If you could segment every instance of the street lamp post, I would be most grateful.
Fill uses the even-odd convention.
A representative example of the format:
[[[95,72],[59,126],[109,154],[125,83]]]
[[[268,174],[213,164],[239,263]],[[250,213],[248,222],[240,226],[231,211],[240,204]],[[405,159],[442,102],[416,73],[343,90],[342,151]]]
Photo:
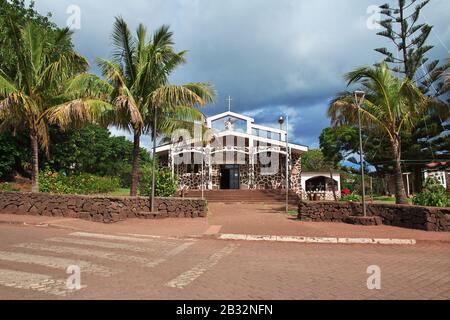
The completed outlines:
[[[152,175],[151,195],[150,202],[150,212],[152,213],[154,212],[155,188],[155,179],[156,173],[155,175],[156,159],[156,145],[157,117],[157,113],[158,109],[156,105],[155,107],[154,119],[153,130],[153,148]]]
[[[361,113],[361,107],[365,99],[365,92],[363,91],[355,91],[354,94],[354,98],[358,113],[359,138],[359,142],[360,146],[359,145],[360,153],[361,178],[362,196],[362,198],[363,214],[365,218],[367,215],[367,211],[365,195],[365,180],[364,173],[365,175],[364,162],[364,158],[363,147],[362,136]]]
[[[289,117],[290,116],[286,115],[286,143],[286,182],[285,180],[286,186],[286,213],[290,212],[289,211],[289,159],[290,155],[288,134],[289,126]],[[280,125],[280,130],[282,130],[283,126],[284,120],[283,116],[280,116],[278,121]]]
[[[284,129],[283,128],[284,120],[283,116],[280,116],[278,122],[280,126],[280,130]]]

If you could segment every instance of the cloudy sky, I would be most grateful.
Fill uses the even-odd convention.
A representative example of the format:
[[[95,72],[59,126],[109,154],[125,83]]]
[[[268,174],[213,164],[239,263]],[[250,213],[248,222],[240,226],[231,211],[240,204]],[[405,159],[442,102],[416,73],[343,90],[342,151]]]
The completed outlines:
[[[210,115],[226,111],[226,99],[230,94],[233,99],[233,111],[253,115],[258,123],[277,127],[278,115],[288,113],[290,117],[291,133],[295,142],[317,148],[320,131],[329,124],[326,114],[327,104],[336,92],[344,90],[346,85],[342,78],[343,74],[359,66],[373,64],[381,59],[380,54],[373,52],[374,48],[390,45],[388,41],[376,35],[377,29],[373,22],[377,17],[372,7],[386,2],[396,3],[392,0],[126,0],[93,1],[89,0],[36,0],[36,7],[41,14],[52,12],[54,22],[61,26],[66,25],[69,17],[68,9],[73,5],[78,6],[81,12],[80,29],[75,31],[74,42],[77,50],[88,58],[92,65],[92,72],[99,72],[94,64],[95,57],[110,57],[110,36],[115,16],[122,15],[133,30],[143,22],[151,31],[163,24],[169,24],[175,36],[176,48],[180,50],[189,49],[188,62],[172,76],[171,81],[178,84],[196,81],[213,83],[219,95],[217,103],[204,110]],[[422,20],[435,26],[429,42],[436,46],[429,56],[442,59],[450,56],[450,0],[432,0],[422,14]]]

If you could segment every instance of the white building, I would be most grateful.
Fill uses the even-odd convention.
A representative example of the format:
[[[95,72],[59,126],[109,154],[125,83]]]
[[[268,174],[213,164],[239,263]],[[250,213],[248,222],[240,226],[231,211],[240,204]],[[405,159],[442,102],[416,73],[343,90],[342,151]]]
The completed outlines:
[[[309,150],[307,146],[287,142],[288,137],[284,128],[274,128],[256,124],[254,119],[247,116],[229,111],[206,118],[205,127],[194,137],[181,135],[176,139],[177,143],[171,143],[157,147],[156,151],[160,165],[168,166],[180,181],[180,188],[195,190],[258,189],[286,189],[286,172],[288,172],[290,190],[305,198],[309,180],[316,182],[313,178],[324,179],[324,189],[315,191],[328,194],[328,176],[322,174],[311,176],[307,174],[303,180],[301,169],[301,155]],[[340,177],[336,173],[336,191],[340,195]]]

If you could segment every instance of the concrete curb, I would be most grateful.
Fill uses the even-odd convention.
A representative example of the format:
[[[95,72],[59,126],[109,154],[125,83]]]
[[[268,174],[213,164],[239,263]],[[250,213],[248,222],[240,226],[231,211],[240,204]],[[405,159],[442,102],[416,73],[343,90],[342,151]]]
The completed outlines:
[[[287,236],[254,235],[236,234],[220,234],[217,239],[226,240],[249,241],[285,242],[295,243],[318,244],[361,244],[384,245],[415,245],[417,240],[411,239],[388,239],[366,238],[346,238],[324,237],[309,237]]]

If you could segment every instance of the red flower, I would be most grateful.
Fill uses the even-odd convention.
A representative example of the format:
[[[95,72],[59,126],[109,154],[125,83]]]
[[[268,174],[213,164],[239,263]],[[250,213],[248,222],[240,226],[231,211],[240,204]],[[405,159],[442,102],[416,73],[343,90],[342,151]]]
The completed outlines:
[[[349,195],[351,193],[350,190],[346,189],[345,189],[341,191],[344,195]]]

